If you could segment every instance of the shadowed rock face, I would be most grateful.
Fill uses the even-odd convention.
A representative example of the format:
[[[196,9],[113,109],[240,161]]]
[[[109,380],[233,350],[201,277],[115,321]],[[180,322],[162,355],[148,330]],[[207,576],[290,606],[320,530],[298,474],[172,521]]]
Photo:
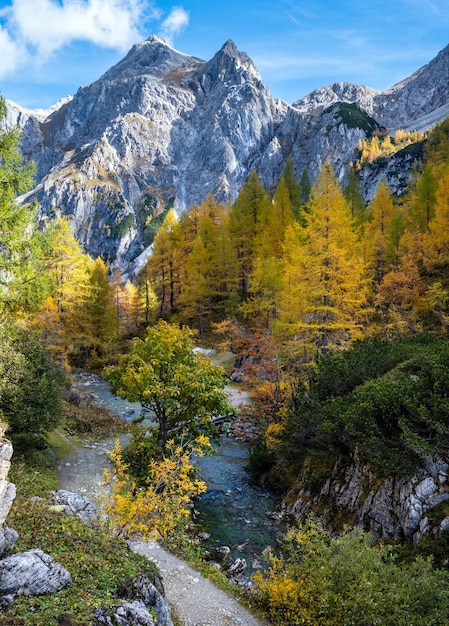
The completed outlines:
[[[357,157],[357,143],[372,132],[371,121],[394,132],[399,127],[422,127],[443,118],[449,101],[449,47],[442,51],[433,61],[410,77],[384,92],[346,83],[338,83],[319,89],[290,105],[272,98],[250,58],[229,41],[207,62],[178,52],[154,36],[132,48],[125,58],[92,84],[80,88],[73,98],[64,102],[47,116],[41,111],[34,113],[9,103],[8,121],[23,127],[23,155],[37,163],[37,185],[27,199],[38,199],[42,217],[52,215],[55,207],[72,216],[76,234],[90,253],[126,270],[129,264],[145,247],[144,227],[149,205],[155,214],[172,204],[178,212],[200,202],[210,192],[219,200],[233,200],[251,171],[256,169],[265,186],[270,189],[277,183],[286,159],[292,155],[298,177],[306,167],[313,180],[325,161],[331,162],[339,179],[345,181],[349,163]],[[407,183],[410,165],[406,161],[399,166],[361,176],[366,198],[371,197],[384,172],[398,193]],[[354,103],[367,114],[357,125],[348,123],[337,102]]]
[[[338,458],[332,473],[319,490],[313,492],[299,482],[300,488],[289,493],[285,501],[285,512],[303,521],[311,513],[319,516],[329,528],[335,530],[342,518],[372,533],[375,539],[392,540],[410,539],[416,544],[428,533],[435,535],[449,527],[449,516],[440,521],[434,521],[427,514],[432,508],[449,499],[449,481],[447,460],[426,458],[420,470],[413,476],[388,475],[382,481],[376,477],[368,463],[362,463],[356,451],[350,461]]]

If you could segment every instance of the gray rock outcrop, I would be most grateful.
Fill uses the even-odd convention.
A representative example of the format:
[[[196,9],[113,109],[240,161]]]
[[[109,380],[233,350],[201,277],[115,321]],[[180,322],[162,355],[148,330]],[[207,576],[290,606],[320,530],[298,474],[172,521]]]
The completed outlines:
[[[71,576],[64,568],[41,550],[37,549],[8,556],[4,556],[15,544],[18,536],[17,532],[11,529],[4,523],[9,513],[16,494],[15,485],[8,481],[8,476],[13,449],[11,443],[3,438],[4,430],[3,426],[0,422],[0,580],[0,611],[9,610],[15,596],[20,595],[38,595],[57,592],[71,582]]]
[[[15,485],[8,481],[8,474],[10,467],[10,461],[13,450],[11,443],[4,440],[0,440],[0,526],[3,525],[10,510],[16,494]]]
[[[326,526],[332,530],[340,530],[342,522],[358,526],[372,533],[376,539],[411,539],[416,545],[424,535],[430,532],[436,534],[449,527],[449,518],[434,522],[432,518],[432,509],[442,502],[449,499],[449,463],[444,460],[425,459],[422,468],[412,477],[389,475],[381,479],[375,476],[368,463],[362,463],[356,452],[349,463],[341,458],[337,460],[331,475],[319,489],[310,487],[308,478],[299,477],[298,487],[289,493],[284,502],[284,511],[302,521],[310,514],[314,514],[320,518]]]
[[[142,603],[147,609],[156,614],[156,622],[158,626],[173,626],[170,608],[166,599],[164,588],[160,579],[156,579],[153,584],[147,576],[143,575],[137,577],[119,590],[119,594],[124,597],[134,601],[136,600]]]
[[[71,577],[68,571],[39,549],[35,549],[12,555],[2,560],[0,564],[0,596],[39,595],[56,592],[68,585],[71,581]]]
[[[94,527],[98,526],[98,520],[97,511],[95,505],[83,495],[63,490],[59,490],[52,493],[51,505],[64,506],[65,509],[65,513],[77,516],[86,524]]]
[[[130,603],[122,604],[109,611],[104,608],[96,609],[94,613],[93,626],[154,626],[155,622],[142,601],[136,600]]]
[[[159,587],[159,589],[145,576],[140,576],[123,587],[119,590],[119,594],[130,599],[130,602],[123,603],[109,610],[103,607],[98,608],[94,613],[94,626],[153,626],[154,623],[158,626],[173,626],[170,609],[168,604],[163,594],[164,593],[161,581],[156,581]],[[155,614],[155,620],[153,620],[153,614]]]
[[[390,89],[382,92],[356,85],[338,83],[319,89],[290,105],[272,97],[251,59],[229,40],[208,62],[178,52],[154,36],[132,48],[125,58],[93,83],[79,89],[72,99],[65,101],[46,117],[43,111],[33,112],[8,102],[8,116],[23,128],[23,155],[37,163],[37,186],[23,200],[39,200],[42,220],[52,216],[55,208],[72,217],[76,235],[93,257],[100,255],[106,262],[132,273],[132,262],[149,246],[148,221],[172,205],[179,212],[202,200],[211,192],[218,200],[231,201],[254,168],[267,188],[276,185],[287,157],[291,154],[298,177],[307,168],[312,180],[325,162],[330,162],[341,182],[346,180],[349,164],[356,158],[358,141],[370,135],[373,129],[363,121],[358,124],[349,123],[336,106],[339,102],[355,104],[379,126],[388,128],[392,133],[399,128],[425,128],[448,115],[449,109],[449,47],[442,51],[433,61]],[[366,197],[370,199],[383,174],[395,192],[402,192],[409,179],[413,160],[403,160],[399,169],[394,167],[362,176],[362,186]]]

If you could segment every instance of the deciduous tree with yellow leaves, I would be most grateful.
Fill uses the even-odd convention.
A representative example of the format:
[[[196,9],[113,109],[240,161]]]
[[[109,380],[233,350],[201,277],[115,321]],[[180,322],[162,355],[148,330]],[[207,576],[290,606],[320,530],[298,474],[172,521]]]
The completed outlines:
[[[349,208],[340,185],[335,179],[331,165],[323,167],[312,190],[309,213],[305,214],[306,223],[303,228],[297,225],[291,226],[286,232],[284,266],[284,291],[282,307],[281,322],[291,336],[301,340],[309,358],[318,351],[324,353],[346,346],[361,334],[362,321],[366,317],[369,289],[365,265]]]

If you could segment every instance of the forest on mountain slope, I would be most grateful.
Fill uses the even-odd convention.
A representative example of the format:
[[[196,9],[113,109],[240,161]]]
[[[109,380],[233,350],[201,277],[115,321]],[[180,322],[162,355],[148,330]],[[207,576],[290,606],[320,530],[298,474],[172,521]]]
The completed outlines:
[[[256,172],[251,173],[234,203],[224,206],[211,196],[178,217],[169,209],[155,237],[151,256],[134,281],[124,281],[118,272],[111,274],[105,263],[86,254],[73,236],[69,220],[58,214],[55,220],[36,227],[37,206],[16,204],[16,198],[31,186],[33,169],[22,164],[18,148],[21,135],[14,129],[0,134],[1,209],[0,284],[1,341],[0,414],[18,451],[40,445],[61,419],[62,395],[74,366],[102,372],[126,395],[138,394],[145,400],[145,387],[131,391],[129,373],[147,358],[142,352],[152,342],[160,350],[163,337],[173,339],[180,353],[167,344],[169,356],[190,353],[193,343],[189,326],[197,330],[197,342],[223,347],[241,359],[245,380],[252,384],[253,402],[252,418],[257,424],[259,435],[250,464],[259,472],[271,469],[283,489],[307,456],[349,451],[356,446],[375,472],[414,472],[424,455],[446,456],[449,442],[449,340],[449,123],[448,119],[423,137],[414,138],[423,144],[423,159],[417,163],[408,191],[396,199],[383,181],[367,206],[358,188],[356,164],[344,189],[326,164],[314,182],[305,171],[297,178],[290,158],[275,190],[265,190]],[[284,557],[271,562],[270,575],[258,579],[266,609],[281,623],[412,624],[430,613],[429,624],[438,623],[447,606],[448,576],[425,561],[402,570],[386,553],[369,546],[363,534],[344,534],[338,545],[313,525],[286,537]],[[199,492],[192,487],[189,455],[176,443],[176,429],[182,421],[174,421],[172,440],[146,442],[138,433],[129,452],[117,450],[115,461],[119,489],[130,489],[126,500],[118,493],[110,511],[119,518],[132,497],[150,487],[148,470],[142,478],[142,467],[151,466],[160,487],[168,484],[168,472],[182,472],[182,482],[173,481],[174,491],[186,490],[187,500]],[[347,606],[336,607],[335,598],[350,591],[354,572],[348,572],[347,587],[330,588],[341,574],[341,566],[329,573],[330,587],[323,592],[323,581],[318,574],[326,551],[361,557],[369,585],[386,598],[385,581],[398,602],[398,612],[387,617],[390,605],[373,595],[373,612],[360,622],[361,608],[349,593]],[[186,356],[185,372],[201,372],[204,398],[222,385],[218,371],[202,370],[203,364]],[[411,589],[418,568],[431,606],[415,606],[415,622],[402,604],[404,589],[419,604],[418,589]],[[361,147],[361,159],[384,158],[378,147],[390,143],[385,139]],[[308,578],[295,561],[303,548],[314,563]],[[209,446],[192,428],[189,451]],[[316,592],[319,588],[327,603],[317,618]],[[158,392],[168,379],[154,381]],[[280,598],[281,580],[289,580]],[[294,612],[299,601],[305,610]]]

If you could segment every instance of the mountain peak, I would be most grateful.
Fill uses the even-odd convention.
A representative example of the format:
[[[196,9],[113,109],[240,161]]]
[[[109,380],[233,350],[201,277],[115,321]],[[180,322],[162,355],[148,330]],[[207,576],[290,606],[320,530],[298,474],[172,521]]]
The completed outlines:
[[[162,78],[171,71],[183,65],[197,65],[200,60],[180,52],[171,47],[166,41],[157,35],[151,35],[149,38],[133,46],[126,56],[119,63],[114,66],[104,74],[103,78],[107,80],[125,79],[142,75],[151,75],[157,78]]]
[[[161,37],[155,34],[152,34],[151,36],[147,38],[144,42],[141,43],[141,45],[151,44],[152,45],[161,45],[166,46],[171,48],[172,46],[169,45],[168,42]]]
[[[238,49],[235,43],[232,39],[228,39],[222,47],[219,52],[227,54],[234,56],[238,55],[239,53]]]
[[[204,67],[202,71],[208,78],[208,82],[214,83],[217,79],[221,82],[226,82],[229,80],[238,84],[250,77],[258,81],[262,81],[260,74],[249,56],[244,52],[239,51],[234,41],[228,39],[222,47]]]

